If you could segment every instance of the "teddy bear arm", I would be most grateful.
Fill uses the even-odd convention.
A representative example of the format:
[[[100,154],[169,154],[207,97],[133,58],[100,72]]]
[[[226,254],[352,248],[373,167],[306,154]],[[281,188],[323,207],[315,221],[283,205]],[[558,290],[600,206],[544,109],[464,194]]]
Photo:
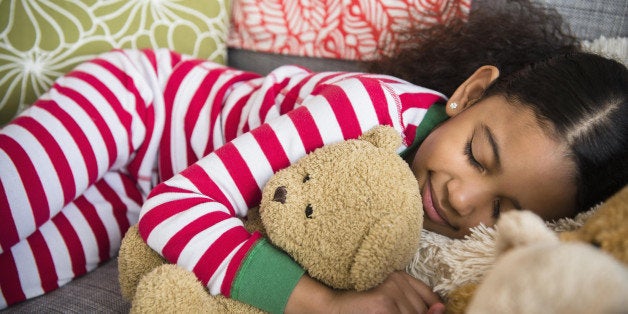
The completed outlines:
[[[419,237],[408,237],[408,235],[419,235],[421,224],[415,219],[403,216],[388,214],[381,218],[379,222],[373,226],[363,240],[355,256],[354,262],[350,271],[351,280],[356,290],[360,291],[369,289],[383,282],[387,277],[391,273],[398,270],[403,270],[412,258],[418,247]]]
[[[401,137],[397,131],[393,128],[389,126],[377,126],[372,129],[366,132],[359,137],[360,140],[366,141],[372,144],[377,147],[384,148],[389,150],[394,151],[398,148],[401,143]]]

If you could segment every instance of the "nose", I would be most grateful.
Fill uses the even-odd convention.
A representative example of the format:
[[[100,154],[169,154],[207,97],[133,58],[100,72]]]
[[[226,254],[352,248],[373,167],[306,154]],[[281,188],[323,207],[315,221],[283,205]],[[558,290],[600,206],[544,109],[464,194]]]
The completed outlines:
[[[492,193],[488,187],[480,182],[464,182],[460,180],[450,180],[447,184],[448,201],[453,209],[461,216],[467,216],[482,208],[484,208],[486,204],[492,204]]]
[[[285,186],[278,186],[280,187],[276,188],[273,198],[273,201],[278,202],[282,204],[284,204],[286,200],[287,190]]]

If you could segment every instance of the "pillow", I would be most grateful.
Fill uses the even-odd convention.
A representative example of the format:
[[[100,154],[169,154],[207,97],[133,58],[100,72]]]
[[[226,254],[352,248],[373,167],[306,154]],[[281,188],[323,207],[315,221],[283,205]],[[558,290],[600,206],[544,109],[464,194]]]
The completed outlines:
[[[626,0],[531,0],[534,2],[556,10],[563,18],[569,27],[572,34],[581,40],[595,40],[601,36],[605,36],[611,38],[628,36],[628,6]],[[473,0],[472,10],[485,7],[492,8],[498,8],[507,4],[510,0]]]
[[[395,41],[400,31],[410,24],[427,26],[446,22],[457,17],[465,18],[469,13],[472,0],[441,0],[437,1],[403,0],[392,1],[386,0],[318,0],[304,1],[282,0],[238,0],[233,3],[232,20],[232,29],[229,35],[229,47],[265,52],[311,57],[322,57],[355,60],[367,60],[377,57],[379,48],[385,47],[386,43]]]
[[[228,28],[229,0],[130,1],[126,0],[94,1],[89,0],[75,1],[11,1],[0,1],[0,126],[7,122],[20,111],[32,103],[49,88],[55,79],[67,72],[81,62],[92,58],[96,55],[115,48],[169,48],[182,53],[223,63],[226,58],[226,40]]]
[[[604,36],[603,36],[592,41],[583,41],[582,44],[583,49],[590,52],[599,54],[606,57],[611,58],[623,63],[624,65],[628,66],[628,37],[623,37],[607,38]]]

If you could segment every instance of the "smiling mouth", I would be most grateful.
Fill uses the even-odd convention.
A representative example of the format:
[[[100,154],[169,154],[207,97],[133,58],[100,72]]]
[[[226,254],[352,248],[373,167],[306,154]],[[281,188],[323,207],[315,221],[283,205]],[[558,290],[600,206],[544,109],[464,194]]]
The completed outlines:
[[[433,197],[433,192],[430,179],[428,178],[424,186],[423,191],[423,195],[422,199],[424,207],[424,210],[429,219],[439,224],[447,226],[451,228],[455,229],[449,222],[437,207],[435,204]]]

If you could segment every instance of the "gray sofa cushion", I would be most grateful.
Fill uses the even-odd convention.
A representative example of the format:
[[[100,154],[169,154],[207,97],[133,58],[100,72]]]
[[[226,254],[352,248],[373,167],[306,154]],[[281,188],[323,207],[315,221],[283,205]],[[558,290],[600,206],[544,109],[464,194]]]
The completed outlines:
[[[579,38],[585,40],[593,40],[603,35],[607,37],[628,37],[628,1],[624,0],[612,1],[578,0],[564,0],[560,1],[554,0],[544,0],[544,2],[551,4],[556,7],[557,11],[563,16],[570,25],[573,33]]]
[[[3,313],[128,313],[130,309],[130,303],[124,300],[121,296],[118,280],[117,258],[113,258],[93,271],[51,292],[24,302],[16,304],[0,312]]]
[[[570,26],[572,33],[581,40],[594,40],[601,36],[610,37],[628,37],[628,1],[624,0],[533,0],[537,2],[556,9]],[[472,5],[472,9],[476,9],[480,7],[496,7],[504,5],[507,0],[473,0]]]
[[[256,73],[265,74],[282,65],[291,64],[299,65],[307,68],[315,72],[328,71],[362,71],[358,62],[349,60],[332,59],[322,58],[313,58],[288,55],[283,55],[252,51],[243,49],[238,49],[230,48],[228,51],[228,65],[236,68],[255,72]]]

